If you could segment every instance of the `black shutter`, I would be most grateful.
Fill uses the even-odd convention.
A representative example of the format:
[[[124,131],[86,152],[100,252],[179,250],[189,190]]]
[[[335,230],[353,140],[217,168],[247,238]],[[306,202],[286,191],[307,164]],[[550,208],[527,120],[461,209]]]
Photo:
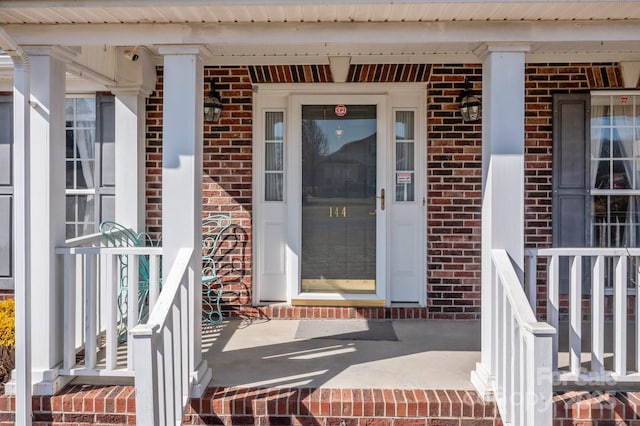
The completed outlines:
[[[13,106],[12,97],[8,96],[0,97],[0,288],[13,288],[13,246],[12,242],[13,226],[13,182],[12,175],[13,169],[12,165],[13,157]]]
[[[589,219],[590,215],[590,172],[589,164],[590,142],[590,94],[556,94],[553,100],[554,107],[553,138],[553,188],[552,203],[553,247],[588,247],[590,243]],[[560,291],[566,293],[568,289],[568,264],[564,261],[560,269]],[[583,289],[587,290],[589,286],[588,275],[583,274]]]

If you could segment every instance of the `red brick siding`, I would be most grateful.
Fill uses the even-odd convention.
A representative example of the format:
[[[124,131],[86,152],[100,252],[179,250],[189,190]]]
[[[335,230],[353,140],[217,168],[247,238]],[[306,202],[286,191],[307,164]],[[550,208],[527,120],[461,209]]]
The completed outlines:
[[[428,304],[426,313],[419,309],[404,314],[388,309],[369,309],[367,315],[386,318],[415,317],[467,319],[479,317],[480,304],[481,166],[481,123],[464,123],[459,116],[456,99],[463,87],[464,78],[468,77],[477,96],[481,98],[482,67],[478,65],[422,65],[365,64],[351,66],[348,81],[424,81],[429,83],[427,114],[427,282]],[[228,310],[241,315],[263,315],[346,318],[364,315],[363,310],[336,308],[266,308],[254,309],[250,307],[252,284],[251,222],[252,202],[252,82],[330,82],[330,69],[326,66],[295,66],[206,67],[205,77],[214,77],[225,106],[220,124],[205,124],[203,202],[205,213],[226,213],[232,215],[237,226],[227,242],[222,274],[227,282],[225,297]],[[551,213],[552,157],[552,97],[554,93],[585,92],[595,88],[614,88],[622,86],[621,72],[616,64],[527,64],[525,72],[525,243],[527,247],[550,247],[552,239]],[[161,229],[161,191],[162,72],[159,68],[158,88],[147,103],[147,230],[157,234]],[[540,281],[539,298],[544,298],[544,281]],[[544,279],[543,268],[539,267],[540,280]]]
[[[478,318],[480,310],[481,203],[482,158],[481,123],[463,123],[458,110],[456,99],[464,86],[464,80],[466,76],[479,97],[481,92],[481,66],[433,65],[431,71],[427,111],[427,301],[430,318],[448,318],[463,319]]]
[[[348,82],[425,82],[429,81],[430,71],[432,66],[429,64],[358,64],[350,67],[347,79]]]
[[[350,66],[346,81],[351,82],[417,82],[428,81],[431,65],[427,64],[358,64]],[[263,66],[249,66],[248,70],[253,83],[290,83],[311,82],[315,83],[332,82],[333,78],[329,65],[268,65]]]
[[[224,105],[219,123],[205,123],[203,145],[203,217],[213,214],[226,214],[232,216],[233,226],[224,234],[219,252],[218,272],[225,284],[224,300],[229,310],[235,311],[237,306],[251,304],[252,270],[252,229],[251,225],[253,156],[252,151],[252,106],[253,92],[247,68],[227,67],[206,67],[204,79],[213,78]],[[162,232],[162,183],[162,68],[158,68],[157,88],[147,101],[146,159],[147,199],[147,230],[155,239]],[[205,92],[210,89],[206,83]]]

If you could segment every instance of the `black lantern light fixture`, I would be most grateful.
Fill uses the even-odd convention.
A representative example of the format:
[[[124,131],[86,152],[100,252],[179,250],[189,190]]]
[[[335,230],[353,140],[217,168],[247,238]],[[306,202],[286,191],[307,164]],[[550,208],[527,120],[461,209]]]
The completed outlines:
[[[209,79],[210,90],[208,94],[204,99],[204,122],[218,122],[220,118],[223,107],[220,97],[216,89],[215,80]]]
[[[457,100],[462,117],[464,122],[473,122],[479,120],[480,116],[480,112],[481,104],[479,100],[473,96],[471,89],[472,85],[465,76],[464,86],[464,90],[460,94]]]

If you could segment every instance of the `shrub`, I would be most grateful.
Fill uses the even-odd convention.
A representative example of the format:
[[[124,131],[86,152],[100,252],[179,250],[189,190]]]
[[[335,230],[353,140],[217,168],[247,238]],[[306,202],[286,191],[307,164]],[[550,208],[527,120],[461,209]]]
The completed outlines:
[[[12,371],[15,365],[15,301],[11,298],[0,302],[0,384],[3,391],[4,383],[9,380]]]
[[[7,299],[0,302],[0,346],[3,346],[11,348],[15,348],[15,303],[14,299]]]

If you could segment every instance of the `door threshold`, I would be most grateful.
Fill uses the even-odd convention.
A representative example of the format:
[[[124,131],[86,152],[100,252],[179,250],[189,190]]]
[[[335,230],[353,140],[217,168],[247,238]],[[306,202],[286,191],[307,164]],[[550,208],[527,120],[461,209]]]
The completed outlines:
[[[336,299],[332,300],[322,299],[291,299],[291,306],[317,306],[360,307],[386,307],[386,301],[382,299],[356,299],[340,300]]]

